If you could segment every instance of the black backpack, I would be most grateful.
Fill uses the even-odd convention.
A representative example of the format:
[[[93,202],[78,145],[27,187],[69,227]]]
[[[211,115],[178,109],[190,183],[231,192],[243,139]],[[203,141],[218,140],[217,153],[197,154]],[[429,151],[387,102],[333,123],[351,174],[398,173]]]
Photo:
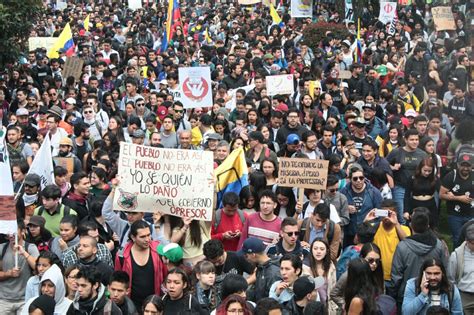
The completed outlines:
[[[10,164],[11,166],[13,163],[17,163],[25,160],[25,158],[22,153],[23,150],[26,144],[22,143],[17,147],[19,148],[14,148],[10,145],[9,144],[7,145]]]
[[[9,244],[8,243],[4,243],[4,246],[0,255],[0,261],[3,261],[3,258],[5,254],[8,249]],[[24,249],[27,253],[28,251],[28,250],[30,243],[29,243],[25,241],[25,242],[24,246],[25,245]]]

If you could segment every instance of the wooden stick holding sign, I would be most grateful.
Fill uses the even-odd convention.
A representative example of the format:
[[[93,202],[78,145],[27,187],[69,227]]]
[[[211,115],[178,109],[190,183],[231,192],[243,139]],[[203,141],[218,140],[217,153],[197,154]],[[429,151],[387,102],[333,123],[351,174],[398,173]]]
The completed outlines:
[[[299,187],[298,199],[299,203],[303,203],[304,197],[304,190],[305,188],[317,190],[325,190],[326,186],[328,170],[328,161],[324,160],[317,160],[301,158],[279,158],[279,186],[286,187]]]

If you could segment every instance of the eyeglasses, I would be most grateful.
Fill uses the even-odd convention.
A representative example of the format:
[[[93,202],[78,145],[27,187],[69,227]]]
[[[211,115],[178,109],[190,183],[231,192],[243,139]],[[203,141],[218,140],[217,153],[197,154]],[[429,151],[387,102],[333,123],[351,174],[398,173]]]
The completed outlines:
[[[340,189],[336,188],[333,188],[335,189],[328,189],[329,192],[332,193],[336,192]]]
[[[55,96],[58,94],[54,93],[50,93],[47,95],[51,96]]]
[[[378,263],[379,265],[381,260],[379,259],[369,258],[367,259],[366,259],[369,264],[374,264],[374,263],[378,265]]]
[[[143,107],[146,105],[143,103],[137,103],[136,106],[139,107]]]
[[[296,232],[283,232],[286,234],[290,237],[294,236],[298,236],[299,235],[299,231],[294,231]]]
[[[84,114],[91,114],[94,112],[92,111],[84,111]]]
[[[363,176],[357,176],[359,177],[355,176],[357,177],[352,177],[352,180],[355,181],[362,181],[366,178]]]

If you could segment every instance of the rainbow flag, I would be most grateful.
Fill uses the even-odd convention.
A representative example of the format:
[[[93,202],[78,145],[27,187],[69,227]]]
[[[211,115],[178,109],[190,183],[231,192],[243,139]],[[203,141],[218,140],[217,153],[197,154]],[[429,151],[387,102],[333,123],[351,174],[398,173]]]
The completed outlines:
[[[270,3],[270,15],[272,18],[272,25],[278,25],[279,27],[283,27],[284,24],[283,24],[282,20],[278,14],[278,13],[272,3]]]
[[[362,57],[362,49],[360,41],[360,18],[358,18],[358,25],[357,36],[356,45],[354,53],[354,62],[359,63],[361,63]]]
[[[248,185],[248,171],[243,148],[239,148],[233,151],[215,170],[217,185],[216,183],[217,201],[218,208],[222,208],[222,197],[227,192],[232,192],[239,194],[242,188]]]
[[[57,52],[61,49],[64,49],[65,51],[66,56],[70,57],[74,54],[75,46],[73,39],[71,28],[69,23],[67,23],[65,27],[59,36],[57,40],[47,54],[50,59],[53,58],[59,58],[59,53]]]
[[[180,11],[179,0],[169,0],[169,4],[168,9],[166,25],[163,36],[162,41],[160,52],[164,52],[166,51],[174,33],[175,23],[179,23],[181,18]]]

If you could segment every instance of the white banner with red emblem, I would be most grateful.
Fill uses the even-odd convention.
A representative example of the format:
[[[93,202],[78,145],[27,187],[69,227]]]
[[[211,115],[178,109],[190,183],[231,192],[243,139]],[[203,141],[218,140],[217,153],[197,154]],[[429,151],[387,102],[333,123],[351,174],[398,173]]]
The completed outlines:
[[[396,13],[397,3],[395,2],[381,2],[380,5],[379,17],[379,21],[385,24],[392,22],[395,17],[396,17]]]
[[[179,80],[179,84],[181,92],[181,97],[180,101],[184,104],[184,108],[211,107],[213,104],[211,79],[209,67],[184,67],[178,69]]]

